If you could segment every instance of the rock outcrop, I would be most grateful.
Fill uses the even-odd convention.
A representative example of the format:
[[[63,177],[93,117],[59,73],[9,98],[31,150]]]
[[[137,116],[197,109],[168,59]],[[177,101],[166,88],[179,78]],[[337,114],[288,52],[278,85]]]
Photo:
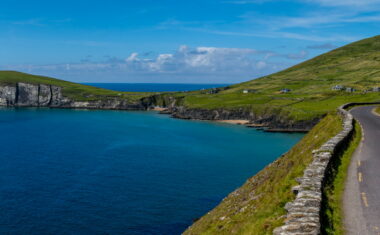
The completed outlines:
[[[146,104],[143,101],[132,103],[124,99],[114,98],[110,98],[99,100],[80,101],[74,100],[64,96],[62,92],[62,88],[58,86],[39,84],[18,83],[13,86],[10,85],[0,86],[0,106],[17,107],[43,107],[66,108],[75,108],[98,109],[112,109],[135,110],[146,110],[147,108]]]
[[[271,112],[269,112],[262,114],[257,114],[253,112],[243,108],[231,110],[221,109],[195,109],[197,108],[190,109],[183,106],[173,106],[168,108],[168,112],[172,114],[173,117],[178,118],[184,119],[207,120],[249,120],[252,126],[259,126],[264,128],[269,131],[308,131],[321,119],[317,118],[312,120],[304,121],[299,121],[297,122],[287,119],[280,115],[277,115]]]
[[[11,106],[15,105],[16,101],[16,87],[8,86],[2,86],[4,87],[0,87],[0,106]]]
[[[19,106],[39,106],[39,86],[37,85],[22,83],[18,83],[17,88],[17,94],[16,101],[15,103]]]
[[[38,100],[38,104],[42,106],[46,106],[49,105],[52,99],[52,95],[51,86],[46,85],[42,84],[40,84],[39,87]]]

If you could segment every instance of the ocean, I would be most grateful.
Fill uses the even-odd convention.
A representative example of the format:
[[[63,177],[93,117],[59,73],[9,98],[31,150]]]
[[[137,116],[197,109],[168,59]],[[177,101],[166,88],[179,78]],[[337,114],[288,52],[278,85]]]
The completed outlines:
[[[0,234],[175,234],[179,234],[192,224],[193,220],[203,215],[215,206],[229,193],[241,185],[249,178],[289,149],[302,138],[303,134],[275,133],[267,133],[242,126],[205,121],[194,121],[174,119],[153,111],[127,111],[83,110],[19,108],[15,109],[1,108],[0,113],[0,140],[1,144],[0,165]]]

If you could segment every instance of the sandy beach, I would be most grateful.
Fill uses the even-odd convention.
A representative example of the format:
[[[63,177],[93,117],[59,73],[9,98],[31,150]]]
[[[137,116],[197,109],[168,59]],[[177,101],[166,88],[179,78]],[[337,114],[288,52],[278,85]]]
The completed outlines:
[[[227,123],[231,124],[244,125],[249,123],[249,120],[217,120],[217,122]]]
[[[155,107],[151,110],[158,111],[166,111],[167,109],[168,108],[159,107]]]

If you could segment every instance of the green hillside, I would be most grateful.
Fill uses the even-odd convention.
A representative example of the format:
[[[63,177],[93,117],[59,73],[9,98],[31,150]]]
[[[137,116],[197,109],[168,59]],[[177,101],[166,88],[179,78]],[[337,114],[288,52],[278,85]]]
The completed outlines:
[[[210,234],[219,234],[223,235],[236,234],[249,234],[251,235],[272,234],[273,229],[283,224],[285,212],[284,207],[286,203],[294,199],[294,195],[291,191],[291,187],[298,184],[295,179],[303,175],[303,171],[312,160],[312,151],[318,148],[332,136],[338,133],[341,129],[341,121],[337,114],[332,114],[327,116],[319,123],[296,145],[287,153],[261,171],[256,175],[246,181],[244,185],[226,197],[218,206],[195,222],[190,228],[185,231],[184,235]]]
[[[334,109],[341,104],[353,101],[374,101],[380,100],[380,92],[364,92],[375,87],[380,87],[380,35],[372,38],[362,40],[337,49],[292,67],[283,71],[254,80],[230,86],[228,90],[223,90],[216,94],[208,94],[204,91],[192,92],[185,95],[179,94],[177,95],[183,97],[182,103],[189,108],[195,108],[214,109],[221,108],[228,109],[245,108],[253,111],[257,113],[264,112],[271,112],[286,116],[290,119],[295,120],[308,120],[322,115]],[[332,87],[336,85],[341,85],[345,87],[351,87],[357,89],[352,94],[345,91],[333,91]],[[285,88],[290,89],[290,93],[281,93],[280,90]],[[243,94],[243,89],[252,89],[252,93]]]
[[[209,90],[186,92],[170,93],[170,96],[176,97],[179,104],[188,108],[211,109],[233,109],[244,108],[257,114],[268,113],[275,114],[290,120],[298,121],[305,120],[310,120],[324,115],[341,104],[353,101],[380,101],[380,92],[365,92],[375,87],[380,87],[380,35],[353,43],[329,52],[280,72],[246,82],[231,86],[214,94]],[[149,93],[118,92],[64,81],[51,78],[10,71],[0,71],[0,84],[22,82],[51,84],[63,87],[64,95],[79,100],[93,100],[117,97],[134,101],[153,94]],[[331,90],[336,85],[355,88],[355,92],[349,93],[344,90],[340,91]],[[290,89],[289,93],[281,93],[280,89]],[[253,92],[243,93],[244,89]]]
[[[175,97],[178,105],[182,105],[190,109],[235,109],[242,108],[257,113],[270,113],[294,121],[309,120],[319,117],[325,116],[295,147],[246,182],[243,186],[232,193],[214,209],[198,220],[184,234],[271,234],[273,229],[283,223],[285,211],[284,204],[294,198],[290,188],[296,184],[295,178],[302,175],[305,168],[312,160],[312,152],[341,130],[341,121],[335,110],[339,105],[350,102],[361,102],[380,101],[380,92],[371,91],[375,87],[380,87],[380,35],[372,38],[362,40],[337,49],[280,72],[257,79],[231,86],[225,89],[170,93],[163,94],[154,97],[156,104],[166,105],[165,97]],[[152,95],[152,93],[119,92],[82,85],[50,78],[9,71],[0,71],[0,85],[22,82],[37,84],[48,84],[62,87],[64,95],[77,100],[93,100],[115,98],[121,98],[133,101]],[[355,92],[347,92],[343,90],[331,90],[336,85],[354,88]],[[288,93],[281,93],[280,89],[290,89]],[[337,198],[335,206],[340,204]],[[247,93],[243,93],[244,90],[251,90]]]
[[[132,102],[152,94],[150,93],[124,92],[120,92],[104,89],[94,87],[66,81],[47,77],[28,74],[19,72],[11,71],[0,71],[0,85],[14,85],[19,82],[27,83],[32,84],[42,84],[59,86],[63,88],[63,94],[68,97],[78,101],[99,100],[113,98],[119,98],[128,100]]]

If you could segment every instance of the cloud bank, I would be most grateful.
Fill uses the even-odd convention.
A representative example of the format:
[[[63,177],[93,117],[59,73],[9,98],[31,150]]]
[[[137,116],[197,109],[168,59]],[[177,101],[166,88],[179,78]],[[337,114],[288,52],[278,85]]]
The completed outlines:
[[[239,82],[275,72],[295,63],[299,60],[305,59],[308,53],[303,50],[298,53],[290,54],[282,54],[271,51],[263,51],[245,48],[233,48],[199,47],[193,48],[186,46],[180,46],[177,50],[172,53],[166,53],[160,54],[148,59],[144,53],[140,54],[135,52],[124,58],[120,58],[110,57],[103,61],[93,62],[90,56],[78,63],[38,65],[10,65],[3,68],[9,70],[15,70],[38,74],[42,74],[64,78],[74,78],[83,81],[92,81],[96,80],[97,76],[102,77],[103,82],[108,76],[108,80],[114,82],[115,78],[136,82],[158,82],[162,81],[171,82]],[[282,58],[281,62],[276,62],[276,58]],[[283,63],[283,59],[290,61]]]

